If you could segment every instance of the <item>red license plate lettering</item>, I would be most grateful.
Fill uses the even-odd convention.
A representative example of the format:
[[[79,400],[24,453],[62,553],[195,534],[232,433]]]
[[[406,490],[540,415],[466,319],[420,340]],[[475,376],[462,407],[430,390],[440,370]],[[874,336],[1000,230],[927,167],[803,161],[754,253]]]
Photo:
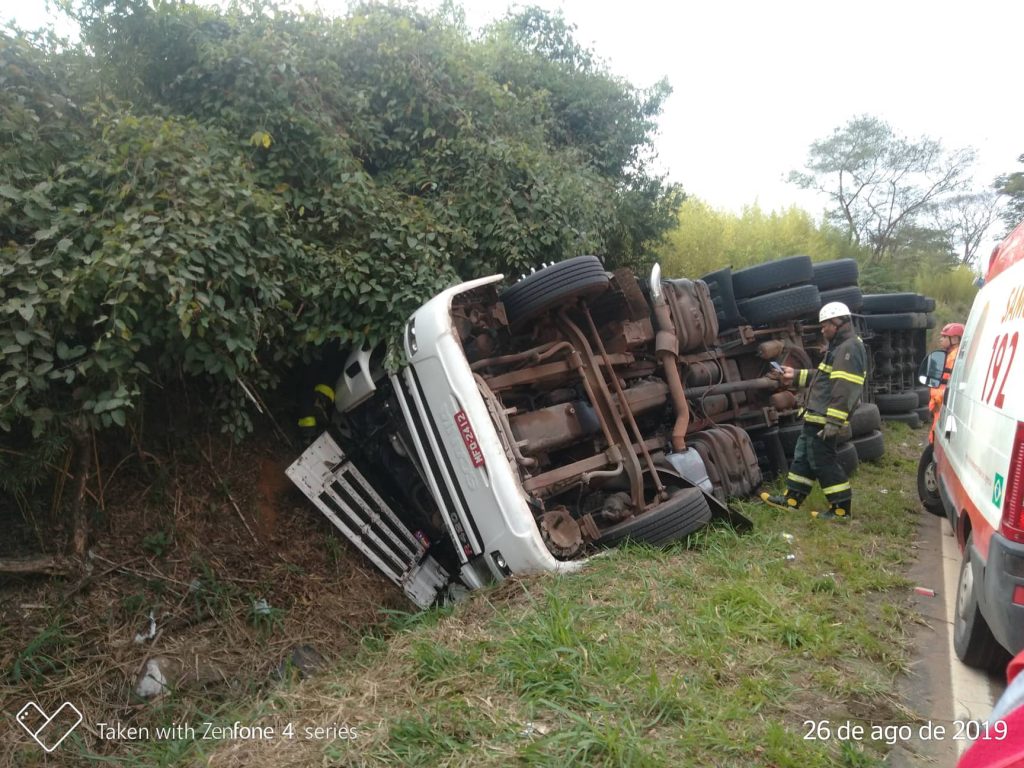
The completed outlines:
[[[455,415],[455,421],[474,467],[478,467],[483,466],[485,462],[483,454],[469,420],[464,411],[460,410]]]

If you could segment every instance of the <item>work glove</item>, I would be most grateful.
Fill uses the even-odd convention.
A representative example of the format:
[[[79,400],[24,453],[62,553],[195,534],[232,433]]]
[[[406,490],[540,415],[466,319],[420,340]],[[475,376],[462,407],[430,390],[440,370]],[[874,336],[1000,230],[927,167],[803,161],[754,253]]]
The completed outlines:
[[[837,438],[841,429],[839,425],[830,422],[825,424],[822,430],[818,434],[824,441],[833,440]]]

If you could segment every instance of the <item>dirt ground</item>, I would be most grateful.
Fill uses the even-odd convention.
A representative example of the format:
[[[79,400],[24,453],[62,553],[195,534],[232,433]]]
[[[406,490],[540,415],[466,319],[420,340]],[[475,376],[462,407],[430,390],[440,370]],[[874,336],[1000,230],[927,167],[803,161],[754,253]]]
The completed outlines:
[[[137,455],[101,462],[102,471],[90,477],[91,549],[85,569],[68,576],[0,577],[0,709],[9,714],[0,730],[0,766],[24,764],[28,746],[39,752],[12,719],[29,700],[49,712],[66,700],[85,713],[84,747],[101,755],[108,747],[87,724],[105,721],[139,725],[179,722],[276,681],[283,674],[298,674],[294,664],[334,662],[353,654],[366,634],[382,631],[389,611],[412,609],[401,593],[366,563],[288,481],[283,470],[299,451],[280,440],[252,439],[240,447],[221,437],[210,436],[169,456]],[[58,519],[28,519],[15,508],[0,510],[0,555],[60,550],[67,533]],[[159,659],[171,692],[151,703],[133,693],[140,675],[150,660]]]

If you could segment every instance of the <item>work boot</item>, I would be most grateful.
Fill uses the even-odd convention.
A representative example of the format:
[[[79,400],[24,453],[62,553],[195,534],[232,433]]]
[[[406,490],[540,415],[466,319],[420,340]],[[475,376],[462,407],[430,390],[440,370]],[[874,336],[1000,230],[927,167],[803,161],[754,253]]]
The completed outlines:
[[[787,511],[792,510],[799,506],[802,500],[787,493],[786,495],[771,495],[767,492],[762,492],[759,497],[763,502],[770,506]]]
[[[828,510],[821,512],[814,510],[811,513],[812,518],[822,520],[829,520],[844,521],[849,519],[851,515],[850,502],[844,502],[840,504],[832,504]]]

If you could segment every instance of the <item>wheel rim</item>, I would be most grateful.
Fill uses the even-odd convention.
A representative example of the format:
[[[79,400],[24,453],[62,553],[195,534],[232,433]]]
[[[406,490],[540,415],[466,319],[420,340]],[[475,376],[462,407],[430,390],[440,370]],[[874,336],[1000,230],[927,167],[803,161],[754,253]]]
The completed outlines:
[[[938,486],[936,472],[936,466],[933,460],[926,468],[924,476],[924,481],[925,487],[930,494],[938,494]]]
[[[956,629],[958,634],[962,633],[967,621],[967,612],[972,598],[973,590],[973,570],[969,561],[965,556],[965,560],[961,571],[960,582],[958,588],[958,592],[956,610]]]

